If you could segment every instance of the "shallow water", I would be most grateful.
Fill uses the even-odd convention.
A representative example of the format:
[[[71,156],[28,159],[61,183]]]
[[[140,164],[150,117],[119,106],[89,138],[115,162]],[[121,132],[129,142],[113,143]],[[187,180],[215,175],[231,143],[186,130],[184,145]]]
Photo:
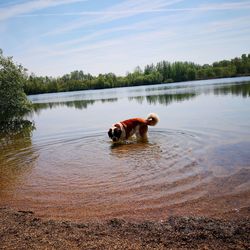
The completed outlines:
[[[38,215],[49,218],[80,220],[91,220],[115,217],[134,219],[153,219],[160,220],[174,214],[189,214],[214,215],[240,209],[250,205],[249,193],[250,187],[250,77],[145,86],[136,87],[38,95],[28,97],[34,102],[35,111],[32,117],[36,127],[35,131],[1,138],[0,165],[0,206],[14,207],[20,210],[34,210]],[[133,139],[124,143],[113,145],[107,136],[107,132],[111,124],[132,117],[145,117],[152,112],[158,113],[161,122],[155,127],[149,127],[149,139],[147,143],[137,142]]]

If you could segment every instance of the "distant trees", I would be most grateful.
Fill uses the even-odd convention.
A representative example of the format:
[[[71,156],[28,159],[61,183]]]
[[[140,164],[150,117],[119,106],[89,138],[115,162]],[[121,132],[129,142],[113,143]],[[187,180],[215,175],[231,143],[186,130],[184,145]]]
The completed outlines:
[[[113,73],[101,74],[97,76],[93,76],[89,73],[85,73],[81,70],[77,70],[57,78],[47,77],[39,77],[32,74],[25,80],[24,89],[25,93],[29,94],[48,93],[52,92],[71,91],[93,89],[112,88],[116,87],[133,86],[165,83],[207,79],[250,75],[250,54],[244,54],[240,57],[237,57],[231,60],[224,60],[217,62],[215,62],[211,65],[207,64],[201,65],[195,64],[191,62],[177,62],[171,63],[167,61],[162,61],[155,64],[146,65],[142,70],[139,66],[132,72],[129,73],[125,76],[117,76]]]
[[[27,84],[27,75],[25,74],[25,70],[21,65],[17,65],[13,62],[11,57],[4,57],[1,48],[0,50],[0,128],[9,127],[18,122],[22,119],[24,115],[31,111],[31,104],[28,100],[25,93],[23,88],[24,84]]]

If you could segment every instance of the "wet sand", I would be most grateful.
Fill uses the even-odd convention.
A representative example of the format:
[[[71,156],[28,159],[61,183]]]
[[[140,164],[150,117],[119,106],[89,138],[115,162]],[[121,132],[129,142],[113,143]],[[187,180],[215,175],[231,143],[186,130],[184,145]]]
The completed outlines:
[[[126,197],[132,197],[125,202],[115,201],[119,195],[123,196],[120,192],[114,197],[108,196],[104,191],[100,192],[98,188],[92,194],[90,202],[85,204],[86,197],[82,196],[78,197],[79,202],[73,198],[62,202],[61,198],[62,194],[61,190],[57,190],[54,196],[58,199],[45,199],[41,204],[42,197],[46,197],[47,192],[40,191],[37,196],[39,200],[29,199],[19,190],[23,187],[18,188],[20,195],[10,196],[5,200],[4,193],[0,195],[0,207],[7,207],[17,210],[32,210],[39,218],[46,219],[51,219],[59,221],[66,220],[77,222],[88,221],[86,222],[101,221],[116,218],[139,222],[147,220],[158,221],[164,220],[171,216],[203,216],[219,219],[244,217],[248,215],[246,208],[250,207],[250,193],[249,188],[250,170],[242,170],[231,176],[214,178],[208,182],[193,187],[187,190],[181,190],[165,196],[157,197],[154,198],[153,191],[157,194],[157,189],[152,189],[152,198],[143,200],[137,200],[133,199],[133,192],[136,195],[143,193],[143,188],[130,191]],[[196,176],[193,178],[188,178],[188,183],[198,178]],[[172,187],[163,186],[161,190],[167,190]],[[181,186],[180,182],[176,183],[174,181],[173,186]],[[203,195],[197,196],[201,191]],[[158,186],[159,191],[162,185]],[[107,202],[102,202],[104,198]],[[185,180],[181,180],[182,184]]]
[[[250,192],[244,189],[236,193],[220,194],[218,190],[218,186],[215,185],[215,192],[217,189],[217,195],[203,197],[194,200],[159,208],[156,213],[155,209],[149,208],[134,212],[131,206],[127,213],[117,211],[116,213],[112,212],[107,216],[93,212],[92,217],[86,215],[79,219],[80,214],[76,217],[68,218],[67,212],[65,217],[57,215],[56,211],[45,216],[36,211],[22,210],[20,207],[10,206],[0,208],[0,249],[250,249]],[[103,210],[108,209],[104,205]],[[227,186],[227,182],[222,182]]]
[[[49,220],[39,218],[31,211],[17,211],[5,208],[0,208],[0,249],[250,249],[250,207],[237,211],[237,217],[233,217],[225,219],[216,219],[204,217],[176,217],[172,216],[163,221],[157,222],[147,221],[137,222],[137,223],[120,219],[114,219],[92,223]]]

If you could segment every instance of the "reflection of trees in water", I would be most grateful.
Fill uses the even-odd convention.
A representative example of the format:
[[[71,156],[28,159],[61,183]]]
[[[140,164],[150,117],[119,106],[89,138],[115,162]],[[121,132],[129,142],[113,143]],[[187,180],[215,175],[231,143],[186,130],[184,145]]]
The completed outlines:
[[[215,88],[214,90],[214,94],[217,95],[225,95],[230,94],[245,97],[250,97],[250,84],[249,82],[247,83],[243,83],[231,85],[221,86],[219,88]]]
[[[194,87],[193,92],[185,93],[177,93],[165,94],[151,95],[143,96],[131,97],[127,98],[131,101],[134,100],[141,104],[146,100],[148,104],[159,104],[168,105],[173,102],[180,102],[182,101],[191,99],[203,93],[204,94],[226,95],[230,94],[245,97],[250,97],[250,83],[240,83],[242,84],[225,85],[215,86],[217,85],[208,88],[204,87],[204,89],[197,89],[196,91]]]
[[[60,102],[42,103],[37,103],[33,104],[34,108],[34,111],[37,113],[39,113],[40,110],[46,109],[50,109],[58,107],[67,106],[65,107],[73,108],[71,107],[78,109],[86,109],[89,105],[93,105],[95,101],[93,100],[83,100],[81,101],[76,101],[64,102]]]
[[[30,172],[38,155],[37,155],[32,147],[32,142],[31,138],[34,127],[33,123],[26,121],[20,121],[16,126],[15,130],[11,130],[0,133],[0,192],[5,190],[3,189],[7,187],[14,187],[19,179],[24,175]]]
[[[47,109],[52,109],[52,108],[65,106],[70,108],[83,109],[87,109],[89,105],[93,105],[96,102],[100,102],[104,103],[109,102],[115,102],[119,99],[117,98],[107,98],[109,99],[91,100],[79,100],[63,102],[59,102],[41,103],[37,103],[33,104],[35,113],[39,113],[40,110]]]
[[[3,140],[5,140],[13,138],[15,136],[26,136],[30,135],[35,128],[35,127],[34,123],[28,120],[21,119],[23,120],[14,120],[6,123],[0,123],[0,147]]]
[[[186,100],[188,100],[195,97],[198,94],[194,93],[180,93],[176,94],[171,94],[153,95],[143,96],[133,97],[129,97],[129,100],[135,100],[141,104],[146,100],[149,104],[158,104],[168,105],[173,102],[178,102]]]
[[[110,102],[117,102],[118,100],[118,98],[105,98],[107,99],[103,99],[99,100],[103,103]]]
[[[207,90],[205,85],[203,90],[198,85],[198,89],[193,88],[191,91],[184,93],[183,92],[179,93],[174,93],[142,96],[128,97],[128,100],[132,101],[135,100],[141,104],[146,100],[150,104],[159,104],[168,105],[173,102],[179,102],[191,99],[203,93],[207,94],[224,95],[231,94],[236,95],[240,95],[244,97],[250,97],[250,83],[243,83],[239,84],[227,85],[223,86],[223,85],[211,87],[211,84]],[[70,108],[83,109],[87,109],[89,105],[92,105],[97,102],[105,103],[108,102],[117,102],[119,98],[108,98],[106,99],[80,100],[60,102],[41,103],[37,103],[33,104],[34,110],[38,114],[40,110],[47,109],[52,109],[52,108],[65,106]]]

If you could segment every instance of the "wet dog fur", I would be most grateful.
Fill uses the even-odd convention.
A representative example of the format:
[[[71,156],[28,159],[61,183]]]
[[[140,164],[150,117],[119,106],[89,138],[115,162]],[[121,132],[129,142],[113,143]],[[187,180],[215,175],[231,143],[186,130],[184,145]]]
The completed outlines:
[[[151,112],[146,119],[140,118],[134,118],[126,120],[113,124],[109,130],[108,133],[109,138],[114,142],[117,142],[124,141],[128,139],[134,135],[136,136],[137,140],[147,140],[147,136],[148,126],[155,126],[159,121],[159,116]]]

